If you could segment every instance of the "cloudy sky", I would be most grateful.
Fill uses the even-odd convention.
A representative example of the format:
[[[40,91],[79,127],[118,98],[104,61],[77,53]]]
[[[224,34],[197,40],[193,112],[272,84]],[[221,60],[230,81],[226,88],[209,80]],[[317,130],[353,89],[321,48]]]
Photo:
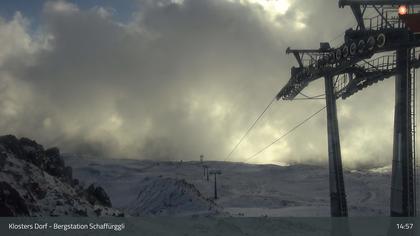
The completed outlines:
[[[195,160],[203,153],[207,159],[223,160],[245,131],[290,77],[290,67],[295,64],[293,57],[285,54],[286,47],[317,48],[320,41],[343,40],[338,35],[355,23],[349,9],[339,9],[336,0],[137,0],[116,1],[106,0],[45,1],[3,0],[0,4],[0,132],[30,137],[47,146],[58,146],[65,152],[120,158]],[[339,119],[343,161],[347,168],[387,165],[391,161],[394,95],[392,78],[345,100],[338,101]],[[282,164],[301,163],[327,163],[326,117],[324,112],[289,136],[249,162]],[[324,106],[324,100],[305,101],[277,101],[231,157],[231,161],[242,161],[280,136],[302,120]],[[323,94],[323,80],[311,84],[304,92],[310,95]]]

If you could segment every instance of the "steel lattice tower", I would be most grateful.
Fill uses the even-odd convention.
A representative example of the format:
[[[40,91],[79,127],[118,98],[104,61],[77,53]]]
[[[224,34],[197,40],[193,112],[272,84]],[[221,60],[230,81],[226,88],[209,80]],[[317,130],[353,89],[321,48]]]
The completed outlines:
[[[411,71],[420,66],[420,51],[416,49],[420,46],[420,0],[339,0],[339,7],[350,7],[356,19],[357,26],[345,31],[344,44],[332,49],[328,43],[321,43],[319,49],[314,50],[302,49],[287,49],[286,53],[293,53],[298,63],[299,67],[292,67],[291,78],[278,94],[276,99],[293,100],[310,82],[324,77],[327,110],[328,148],[331,214],[335,217],[344,217],[348,215],[340,149],[340,140],[337,117],[336,100],[340,98],[345,99],[363,89],[390,77],[395,77],[395,98],[393,150],[391,200],[390,212],[391,216],[397,216],[408,217],[416,215],[415,138],[415,81]],[[368,10],[376,13],[375,17],[364,17]]]

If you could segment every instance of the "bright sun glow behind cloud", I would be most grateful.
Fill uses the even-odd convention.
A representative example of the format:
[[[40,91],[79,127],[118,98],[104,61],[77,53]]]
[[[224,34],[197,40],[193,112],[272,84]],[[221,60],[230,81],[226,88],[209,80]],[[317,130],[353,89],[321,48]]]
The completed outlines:
[[[289,0],[241,0],[241,2],[245,2],[249,3],[256,4],[260,5],[263,9],[271,15],[273,16],[285,14],[290,7],[290,5]]]
[[[284,15],[289,11],[292,6],[292,0],[227,0],[230,1],[237,1],[243,4],[249,4],[253,5],[258,6],[271,21],[276,24],[278,23],[277,21],[278,17]],[[295,13],[293,25],[295,29],[300,30],[305,28],[306,24],[304,23],[305,15],[301,12],[298,9]]]

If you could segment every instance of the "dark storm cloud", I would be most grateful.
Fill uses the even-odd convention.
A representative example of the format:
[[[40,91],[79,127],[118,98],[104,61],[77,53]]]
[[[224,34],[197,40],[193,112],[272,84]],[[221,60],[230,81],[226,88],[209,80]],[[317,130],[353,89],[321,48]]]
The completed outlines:
[[[289,68],[295,62],[283,52],[287,46],[306,47],[318,47],[316,42],[329,40],[338,34],[351,20],[350,9],[339,10],[335,1],[290,1],[291,5],[286,14],[278,14],[274,20],[267,16],[257,4],[223,0],[186,0],[179,4],[169,1],[140,1],[138,10],[128,22],[118,22],[102,8],[81,10],[75,5],[59,1],[45,4],[39,32],[33,35],[25,32],[22,20],[0,23],[0,29],[13,26],[24,30],[15,36],[30,41],[18,44],[26,50],[17,48],[11,55],[0,54],[3,108],[9,108],[9,113],[1,112],[0,130],[34,138],[48,145],[57,145],[69,152],[87,153],[103,156],[160,159],[197,159],[202,152],[208,158],[222,160],[252,121],[289,78]],[[340,120],[344,161],[350,166],[361,165],[382,165],[389,162],[392,125],[392,95],[382,91],[392,92],[392,83],[385,83],[382,88],[366,91],[362,97],[340,102]],[[290,163],[311,161],[317,163],[326,161],[326,139],[325,116],[321,115],[300,130],[253,161]],[[285,132],[292,126],[323,106],[321,102],[278,102],[233,156],[233,160],[240,161]],[[322,83],[314,83],[307,93],[322,93]]]

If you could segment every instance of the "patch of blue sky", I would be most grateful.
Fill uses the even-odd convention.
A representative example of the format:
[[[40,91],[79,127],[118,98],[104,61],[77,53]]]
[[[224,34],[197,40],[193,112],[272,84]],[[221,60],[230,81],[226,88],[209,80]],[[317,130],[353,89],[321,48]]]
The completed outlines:
[[[42,11],[44,5],[47,0],[0,0],[0,17],[8,20],[12,19],[16,12],[21,12],[24,17],[28,19],[31,23],[31,27],[35,27],[39,24]],[[134,11],[138,10],[139,6],[140,6],[139,1],[135,0],[69,0],[67,1],[76,5],[81,9],[85,10],[100,6],[106,9],[113,9],[113,17],[118,21],[122,22],[126,22],[130,20],[132,15]]]

